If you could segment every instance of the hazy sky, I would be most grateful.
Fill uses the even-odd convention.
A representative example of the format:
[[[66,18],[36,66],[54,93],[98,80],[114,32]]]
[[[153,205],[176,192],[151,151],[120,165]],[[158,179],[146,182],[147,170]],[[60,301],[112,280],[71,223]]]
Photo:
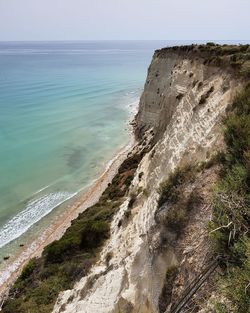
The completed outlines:
[[[87,0],[0,0],[0,40],[64,40],[119,39],[233,39],[250,39],[250,0]]]

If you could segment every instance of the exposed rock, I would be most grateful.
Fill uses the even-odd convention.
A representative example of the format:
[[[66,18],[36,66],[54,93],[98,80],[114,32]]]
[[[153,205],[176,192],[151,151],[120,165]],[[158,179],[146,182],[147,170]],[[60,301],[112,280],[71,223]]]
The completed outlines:
[[[73,289],[61,293],[54,308],[54,313],[64,312],[69,313],[114,313],[118,312],[137,313],[159,313],[159,300],[166,285],[165,281],[167,270],[181,263],[181,269],[173,280],[172,293],[176,300],[187,283],[198,270],[207,254],[209,247],[205,249],[203,244],[206,240],[206,234],[202,233],[211,213],[205,202],[196,208],[190,217],[191,221],[185,232],[185,236],[178,239],[172,233],[163,233],[159,223],[162,217],[155,218],[159,195],[157,191],[160,184],[176,167],[192,162],[206,161],[213,152],[221,149],[223,142],[220,127],[221,119],[225,112],[227,107],[240,84],[227,73],[213,66],[205,66],[203,61],[198,58],[186,58],[172,51],[162,53],[156,52],[149,68],[145,86],[134,125],[139,147],[149,147],[147,152],[140,163],[130,189],[130,193],[136,194],[137,198],[131,207],[129,216],[124,223],[124,217],[129,207],[129,198],[122,204],[112,223],[111,230],[111,236],[101,253],[100,261],[92,269],[90,274],[79,281]],[[196,183],[205,200],[207,189],[213,182],[213,175],[206,176],[207,171]],[[162,245],[164,237],[177,244],[166,246]],[[208,95],[203,103],[198,105],[203,94]],[[107,263],[108,254],[113,255]],[[170,294],[167,289],[166,294]]]

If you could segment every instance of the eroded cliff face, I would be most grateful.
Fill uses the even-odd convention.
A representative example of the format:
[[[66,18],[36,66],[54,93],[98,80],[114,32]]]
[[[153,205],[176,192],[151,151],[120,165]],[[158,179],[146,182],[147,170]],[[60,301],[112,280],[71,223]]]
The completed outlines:
[[[202,194],[203,200],[191,214],[190,221],[181,238],[177,239],[176,233],[167,232],[161,222],[161,216],[158,211],[159,186],[177,166],[208,160],[214,152],[223,146],[221,120],[232,98],[240,84],[227,73],[217,68],[204,65],[202,59],[190,58],[172,51],[164,53],[157,51],[155,55],[149,69],[136,120],[136,133],[138,144],[131,153],[146,146],[150,147],[139,165],[126,201],[122,204],[112,223],[111,230],[111,237],[106,243],[101,253],[100,261],[92,269],[89,275],[83,278],[75,285],[74,289],[61,293],[54,308],[54,313],[64,312],[71,313],[109,313],[128,312],[153,313],[164,312],[170,304],[164,300],[163,290],[166,285],[166,273],[168,269],[178,265],[182,266],[173,294],[177,297],[180,292],[185,286],[185,279],[189,278],[192,273],[198,272],[209,251],[205,229],[211,214],[209,206],[206,202],[206,197],[216,177],[216,170],[208,170],[198,176],[195,182],[185,188],[185,192],[198,191]],[[165,215],[163,207],[161,214]]]

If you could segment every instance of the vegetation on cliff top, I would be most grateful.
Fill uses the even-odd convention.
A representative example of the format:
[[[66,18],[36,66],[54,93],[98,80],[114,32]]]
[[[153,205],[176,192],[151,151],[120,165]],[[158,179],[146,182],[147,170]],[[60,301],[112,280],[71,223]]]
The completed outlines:
[[[82,213],[74,220],[61,239],[53,242],[45,248],[42,257],[32,260],[27,264],[22,273],[10,291],[8,300],[4,304],[2,311],[4,313],[47,313],[51,312],[58,295],[61,291],[73,288],[74,283],[87,274],[93,263],[97,260],[100,249],[104,242],[109,237],[110,223],[114,214],[117,210],[123,199],[133,178],[134,173],[144,153],[139,153],[131,156],[126,159],[120,167],[117,174],[102,195],[99,201],[94,205]]]
[[[223,68],[227,68],[231,71],[236,75],[240,77],[246,78],[250,78],[250,44],[242,45],[226,45],[228,44],[221,45],[210,42],[205,45],[195,45],[197,44],[182,46],[177,46],[164,48],[160,50],[156,50],[156,55],[160,57],[165,55],[165,52],[172,51],[182,54],[187,54],[189,58],[194,58],[198,57],[203,59],[204,64],[217,66]]]

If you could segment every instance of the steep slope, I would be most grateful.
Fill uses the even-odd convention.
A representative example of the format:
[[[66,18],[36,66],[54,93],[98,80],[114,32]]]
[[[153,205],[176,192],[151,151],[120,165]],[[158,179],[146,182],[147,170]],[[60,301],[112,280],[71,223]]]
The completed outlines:
[[[3,313],[47,313],[52,311],[56,313],[157,313],[170,312],[180,301],[187,290],[192,293],[194,289],[188,286],[211,263],[213,269],[217,266],[216,253],[226,256],[226,263],[234,253],[234,261],[241,255],[241,267],[232,270],[232,278],[237,286],[236,302],[244,298],[242,309],[217,292],[212,280],[208,279],[191,299],[190,312],[226,312],[234,306],[234,312],[246,313],[248,289],[247,282],[249,269],[246,244],[242,238],[249,234],[250,219],[248,199],[250,192],[249,184],[250,128],[250,85],[236,102],[232,100],[237,92],[243,90],[250,75],[250,46],[222,46],[211,44],[167,48],[156,51],[149,69],[138,112],[133,123],[137,142],[119,168],[118,172],[97,203],[79,215],[61,238],[45,248],[42,257],[30,262],[12,288],[8,299],[3,306]],[[214,187],[219,180],[220,187],[216,206],[211,202]],[[232,192],[237,209],[228,212],[227,202]],[[227,311],[213,309],[217,301],[228,304]],[[211,239],[211,232],[216,236],[215,241],[220,245],[217,253]],[[217,153],[225,149],[225,156]],[[209,235],[208,224],[213,226]],[[223,127],[228,127],[225,136]],[[224,123],[225,115],[230,115]],[[221,166],[218,160],[224,160]],[[241,279],[238,285],[237,276]]]
[[[241,83],[233,77],[230,72],[213,65],[204,65],[204,59],[170,49],[165,51],[156,51],[149,70],[135,123],[138,147],[144,147],[153,142],[141,161],[135,175],[127,198],[121,205],[112,222],[111,229],[111,237],[106,243],[101,253],[101,259],[92,269],[89,275],[83,278],[75,285],[74,289],[61,293],[58,299],[53,312],[89,312],[103,313],[108,312],[159,312],[159,304],[163,313],[168,303],[161,302],[166,275],[170,269],[184,262],[189,262],[188,272],[195,262],[199,265],[206,256],[208,249],[203,250],[191,261],[185,256],[195,251],[195,246],[192,242],[196,239],[196,244],[206,242],[206,236],[202,235],[204,228],[211,216],[211,210],[207,207],[205,194],[199,206],[198,204],[186,231],[190,233],[179,240],[177,232],[169,232],[161,225],[162,217],[168,208],[162,208],[159,216],[159,186],[177,167],[192,163],[208,160],[214,152],[221,148],[223,144],[223,138],[221,130],[221,120],[237,89],[241,87]],[[183,194],[196,190],[203,181],[207,182],[208,190],[213,184],[216,171],[200,173],[198,179],[185,187]],[[196,232],[196,236],[192,238],[192,230]],[[186,245],[189,240],[189,252]],[[207,194],[204,190],[199,192]]]

